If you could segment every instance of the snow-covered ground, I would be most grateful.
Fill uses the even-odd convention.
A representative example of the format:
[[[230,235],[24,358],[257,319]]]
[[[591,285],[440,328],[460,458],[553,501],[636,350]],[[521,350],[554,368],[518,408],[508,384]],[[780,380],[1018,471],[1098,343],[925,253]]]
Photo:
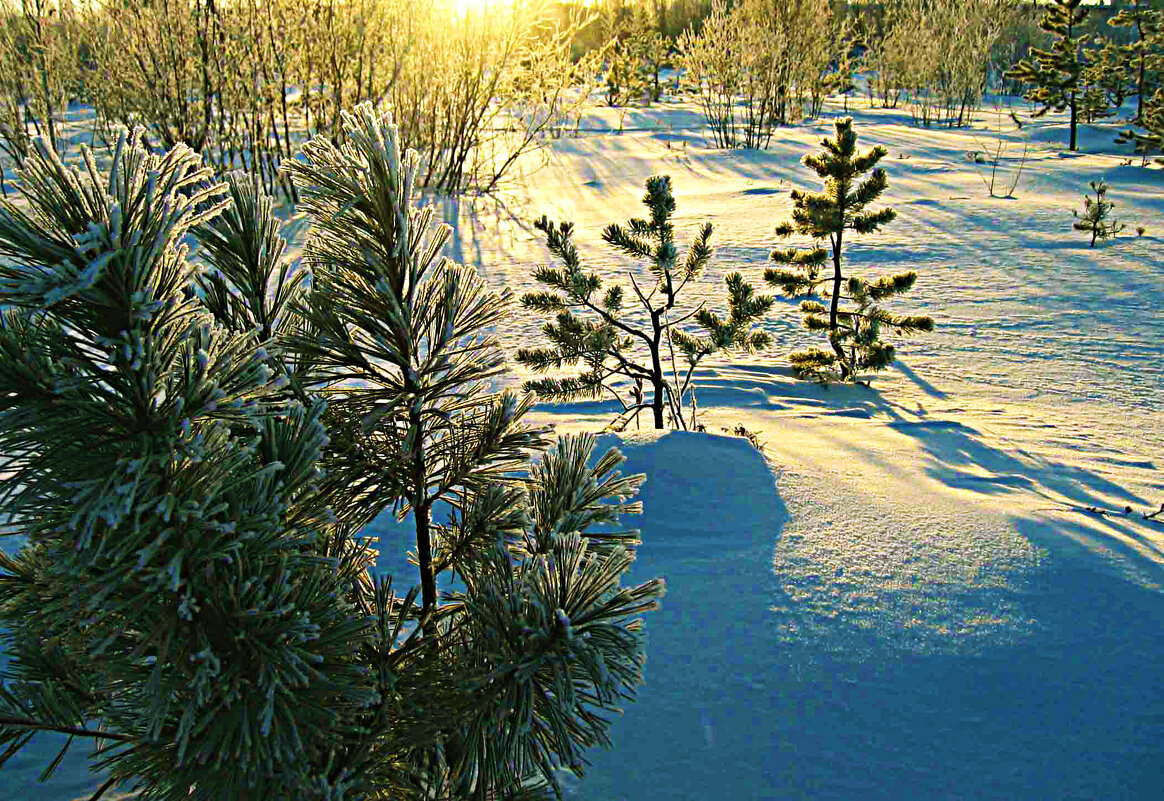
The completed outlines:
[[[650,614],[646,684],[613,729],[614,750],[595,753],[584,781],[564,777],[570,798],[597,801],[664,799],[1144,799],[1160,797],[1164,774],[1164,527],[1141,516],[1164,503],[1164,169],[1121,165],[1128,153],[1112,143],[1118,123],[1080,127],[1081,152],[1067,154],[1065,118],[1030,119],[1021,100],[1015,103],[1025,128],[1003,125],[1010,148],[998,184],[1008,183],[1027,136],[1033,146],[1013,199],[990,198],[968,153],[996,142],[989,104],[972,130],[919,129],[904,110],[869,109],[850,100],[861,149],[884,144],[890,185],[882,200],[899,214],[880,234],[852,238],[845,257],[871,273],[917,269],[917,285],[895,305],[935,317],[936,333],[898,343],[899,362],[867,386],[823,386],[792,380],[784,354],[819,340],[801,329],[795,302],[780,300],[766,324],[777,344],[768,354],[709,363],[696,380],[706,433],[631,431],[602,440],[624,449],[627,471],[647,473],[636,579],[664,576],[669,586],[661,611]],[[715,224],[716,260],[690,300],[724,308],[723,275],[739,269],[759,286],[775,225],[790,209],[789,188],[819,189],[818,180],[798,160],[831,131],[838,102],[819,121],[779,130],[767,152],[710,150],[693,104],[667,103],[628,114],[622,136],[592,130],[618,126],[617,112],[599,109],[583,122],[589,133],[550,142],[545,167],[525,173],[502,197],[440,200],[444,219],[457,227],[452,257],[477,266],[496,288],[532,290],[531,269],[550,258],[531,221],[542,213],[575,221],[577,246],[589,266],[646,273],[608,250],[599,236],[603,225],[642,215],[643,180],[655,173],[671,174],[677,199],[676,236],[682,248],[703,219]],[[55,750],[47,738],[0,773],[6,798],[67,799],[96,788],[80,760],[69,760],[49,786],[34,781]],[[1070,225],[1090,180],[1104,177],[1125,232],[1094,247]],[[539,407],[535,416],[564,430],[600,430],[615,411],[611,403]],[[502,337],[510,348],[536,343],[543,320],[518,308]],[[381,520],[386,569],[397,570],[407,541]],[[721,430],[740,424],[759,435],[765,453]]]

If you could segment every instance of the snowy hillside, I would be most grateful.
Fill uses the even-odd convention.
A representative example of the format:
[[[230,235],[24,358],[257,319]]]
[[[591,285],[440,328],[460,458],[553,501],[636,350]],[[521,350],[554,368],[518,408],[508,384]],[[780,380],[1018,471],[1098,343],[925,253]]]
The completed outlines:
[[[1128,155],[1111,143],[1119,123],[1081,127],[1081,153],[1066,153],[1064,118],[1029,119],[1020,100],[1021,132],[1007,121],[1002,136],[1012,143],[998,180],[1008,182],[1028,135],[1032,147],[1013,199],[990,198],[968,153],[997,143],[989,104],[972,130],[921,129],[899,111],[852,107],[859,149],[885,145],[889,187],[882,200],[899,214],[880,234],[852,239],[846,258],[871,274],[909,267],[920,277],[902,307],[935,317],[936,333],[898,344],[899,363],[864,386],[821,386],[792,379],[784,354],[821,340],[802,330],[793,301],[780,300],[764,325],[777,340],[769,354],[708,362],[695,384],[708,433],[632,431],[604,440],[624,449],[627,472],[644,472],[642,542],[632,579],[666,578],[664,609],[650,615],[646,685],[613,730],[614,751],[596,753],[585,781],[564,777],[571,798],[591,801],[694,799],[1142,799],[1158,797],[1164,776],[1164,524],[1141,517],[1164,501],[1164,169],[1121,165]],[[599,238],[603,225],[641,215],[642,182],[653,173],[671,175],[677,200],[676,239],[683,248],[704,219],[715,224],[716,259],[693,297],[723,310],[723,276],[738,269],[759,286],[776,222],[788,214],[790,188],[819,189],[817,178],[798,161],[831,131],[836,102],[818,122],[779,130],[767,152],[709,150],[693,105],[669,103],[629,113],[621,136],[615,111],[601,110],[583,122],[584,135],[549,142],[545,167],[527,170],[501,197],[439,201],[445,220],[457,226],[452,257],[478,267],[494,287],[529,291],[533,267],[550,259],[531,221],[542,214],[576,222],[575,242],[588,266],[646,271],[613,255]],[[70,759],[47,786],[35,778],[60,747],[45,737],[6,766],[1,782],[9,799],[66,799],[97,789],[80,759]],[[1104,177],[1125,232],[1093,248],[1070,224],[1090,181]],[[616,407],[597,402],[538,408],[535,417],[564,431],[601,430]],[[539,343],[542,319],[518,309],[502,340],[511,348]],[[758,434],[765,454],[722,430],[741,424]],[[391,520],[373,524],[392,548]],[[402,564],[395,551],[380,567]]]

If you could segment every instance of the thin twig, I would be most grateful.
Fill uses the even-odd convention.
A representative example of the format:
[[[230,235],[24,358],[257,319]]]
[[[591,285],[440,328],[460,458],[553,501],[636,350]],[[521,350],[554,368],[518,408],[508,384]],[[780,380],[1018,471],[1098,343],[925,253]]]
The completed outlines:
[[[8,727],[20,729],[43,731],[50,731],[77,736],[114,740],[120,742],[134,742],[135,738],[127,735],[97,731],[81,727],[61,726],[44,723],[27,718],[20,718],[4,716],[0,716],[0,727]]]
[[[649,299],[643,295],[633,274],[629,273],[627,274],[630,279],[634,290],[641,302],[650,312],[651,308]]]
[[[117,781],[117,777],[112,777],[104,783],[95,793],[90,799],[89,801],[98,801],[105,793],[107,791],[115,785]]]
[[[1023,155],[1016,173],[1014,181],[1011,184],[1005,197],[1009,198],[1013,196],[1014,191],[1020,178],[1027,159],[1030,148],[1029,141],[1024,144],[1024,150]]]

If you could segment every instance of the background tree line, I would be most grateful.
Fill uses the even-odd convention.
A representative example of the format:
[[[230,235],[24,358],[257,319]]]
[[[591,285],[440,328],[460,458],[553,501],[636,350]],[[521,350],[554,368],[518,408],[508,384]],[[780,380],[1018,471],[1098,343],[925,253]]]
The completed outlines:
[[[836,0],[713,0],[706,2],[607,0],[597,5],[605,26],[581,31],[575,41],[576,54],[614,41],[614,52],[606,60],[607,101],[612,105],[645,104],[659,99],[661,66],[678,68],[677,89],[697,96],[716,147],[766,147],[776,127],[820,115],[825,97],[839,92],[846,98],[862,89],[870,105],[907,109],[917,125],[966,126],[987,92],[1026,96],[1035,111],[1046,106],[1037,95],[1040,86],[1067,80],[1077,113],[1086,123],[1114,115],[1127,98],[1138,98],[1132,121],[1143,130],[1123,133],[1123,141],[1136,141],[1138,150],[1160,149],[1164,96],[1159,94],[1164,73],[1164,40],[1161,36],[1162,0],[1119,0],[1104,6],[1082,6],[1071,32],[1071,66],[1053,65],[1034,75],[1015,68],[1063,38],[1043,21],[1047,11],[1065,3],[1035,3],[1018,0],[881,0],[877,2],[840,2]]]
[[[422,155],[421,185],[443,192],[496,189],[520,155],[579,123],[581,109],[599,87],[605,102],[621,109],[658,101],[667,89],[697,96],[717,147],[765,147],[777,126],[820,114],[826,96],[864,94],[869,104],[906,108],[918,125],[964,125],[988,89],[1010,94],[1030,93],[1038,81],[1013,67],[1058,38],[1040,25],[1046,5],[1010,0],[884,0],[875,3],[828,0],[619,0],[526,4],[455,16],[441,0],[45,0],[0,0],[0,148],[10,170],[25,164],[33,135],[44,135],[54,149],[66,153],[76,145],[62,130],[71,105],[88,104],[94,111],[86,140],[108,146],[115,126],[145,125],[147,145],[160,151],[180,142],[193,148],[217,174],[240,168],[256,177],[265,191],[297,201],[297,191],[277,168],[311,135],[338,137],[341,110],[363,102],[395,110],[402,142]],[[1078,116],[1086,123],[1106,116],[1134,96],[1140,149],[1151,152],[1162,135],[1164,55],[1160,22],[1162,0],[1122,0],[1109,6],[1092,7],[1071,33],[1075,48],[1074,92]]]
[[[597,56],[571,58],[570,42],[582,12],[560,11],[547,3],[498,13],[456,16],[439,0],[238,0],[97,0],[89,5],[71,0],[0,0],[0,142],[11,167],[21,167],[29,155],[31,136],[45,134],[57,151],[67,152],[73,144],[62,137],[61,125],[71,102],[89,104],[96,111],[89,139],[109,146],[116,126],[145,125],[147,146],[161,151],[181,142],[197,151],[218,174],[239,168],[257,177],[264,190],[296,199],[296,190],[277,168],[307,139],[320,133],[337,140],[341,111],[363,102],[398,109],[403,143],[423,155],[422,185],[444,191],[496,188],[516,156],[534,146],[541,132],[568,112],[565,89],[590,82],[584,72]]]

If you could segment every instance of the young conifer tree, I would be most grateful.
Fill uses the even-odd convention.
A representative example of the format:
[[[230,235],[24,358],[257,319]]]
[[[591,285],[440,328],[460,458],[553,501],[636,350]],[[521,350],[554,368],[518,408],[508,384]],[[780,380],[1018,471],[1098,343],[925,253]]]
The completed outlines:
[[[433,207],[415,208],[413,186],[420,157],[411,151],[403,155],[374,114],[363,110],[345,119],[346,144],[341,148],[322,138],[310,141],[288,171],[314,224],[303,258],[313,274],[313,292],[297,308],[307,325],[304,334],[291,337],[290,348],[315,367],[311,387],[330,399],[337,441],[353,448],[358,459],[341,459],[327,470],[345,489],[345,505],[336,512],[362,515],[367,522],[401,499],[400,513],[413,511],[424,610],[437,604],[435,576],[442,571],[431,519],[434,505],[472,494],[518,467],[530,450],[544,446],[543,432],[521,423],[533,399],[486,391],[488,380],[504,373],[504,355],[490,331],[504,320],[510,295],[491,291],[474,268],[456,264],[440,255],[452,232],[448,225],[433,225]]]
[[[1135,123],[1144,130],[1127,129],[1116,138],[1116,143],[1132,143],[1137,153],[1142,155],[1144,165],[1153,154],[1164,154],[1164,86],[1161,82],[1164,78],[1164,10],[1147,9],[1136,5],[1140,12],[1140,21],[1137,27],[1139,34],[1135,56],[1142,84]],[[1126,12],[1122,10],[1115,18]]]
[[[773,249],[770,260],[781,266],[766,269],[764,279],[790,297],[810,295],[823,286],[831,302],[828,308],[811,298],[801,302],[805,328],[827,332],[833,353],[814,348],[789,354],[794,370],[801,376],[819,375],[827,368],[837,364],[843,380],[854,380],[859,369],[885,369],[894,359],[894,347],[880,340],[880,327],[887,324],[901,334],[933,330],[933,320],[926,316],[892,314],[874,304],[911,289],[917,278],[915,270],[870,281],[842,273],[842,250],[846,230],[859,234],[873,233],[897,215],[891,207],[868,212],[865,208],[879,197],[888,185],[885,170],[874,166],[888,153],[881,145],[859,155],[850,117],[835,121],[835,138],[822,138],[822,153],[806,155],[802,162],[826,180],[823,193],[790,192],[793,204],[792,217],[776,226],[776,234],[782,238],[796,233],[810,236],[819,241],[828,238],[832,253],[824,247]],[[841,298],[856,302],[856,308],[841,308]],[[831,254],[832,275],[821,273]],[[855,180],[872,169],[871,175],[859,183]]]
[[[643,645],[631,616],[654,606],[663,589],[660,580],[619,590],[619,578],[629,567],[637,531],[589,533],[588,526],[613,522],[620,511],[638,512],[638,505],[609,499],[633,495],[643,477],[619,477],[617,451],[610,451],[592,468],[587,466],[595,440],[564,438],[526,478],[531,452],[545,447],[545,430],[522,423],[534,399],[489,388],[506,367],[493,330],[506,320],[510,294],[491,291],[474,269],[438,256],[452,231],[432,222],[434,209],[415,207],[414,182],[420,161],[415,151],[400,152],[396,127],[365,103],[343,119],[346,141],[341,147],[320,136],[304,146],[303,158],[287,168],[313,224],[303,258],[314,274],[311,294],[296,306],[306,325],[286,339],[286,346],[313,369],[306,384],[329,399],[331,443],[322,460],[328,475],[326,495],[341,518],[363,523],[388,509],[412,514],[422,601],[416,615],[453,688],[445,693],[464,708],[444,725],[437,747],[421,742],[408,761],[419,788],[466,798],[521,797],[533,787],[556,786],[552,770],[560,765],[582,771],[584,748],[606,742],[607,720],[597,714],[638,681]],[[456,574],[468,588],[440,604],[435,579],[445,571]]]
[[[1084,83],[1081,87],[1077,98],[1079,119],[1085,123],[1090,124],[1113,114],[1112,103],[1102,83]]]
[[[1133,0],[1131,5],[1122,8],[1107,21],[1111,27],[1129,27],[1134,29],[1136,40],[1121,47],[1126,64],[1130,69],[1137,99],[1137,108],[1134,120],[1139,123],[1143,118],[1145,105],[1150,98],[1152,72],[1164,68],[1164,45],[1164,9],[1151,7],[1151,0]]]
[[[624,286],[614,283],[600,296],[604,281],[597,273],[585,272],[572,238],[574,224],[564,221],[555,226],[545,216],[534,225],[546,235],[548,248],[562,263],[562,268],[538,267],[533,276],[550,290],[527,293],[520,298],[524,307],[542,313],[556,313],[556,323],[546,323],[541,330],[552,344],[547,348],[520,348],[515,358],[538,373],[583,363],[587,368],[576,377],[547,377],[526,382],[525,389],[550,402],[566,402],[612,394],[624,408],[614,425],[621,428],[643,408],[651,408],[655,429],[666,427],[665,407],[675,427],[688,427],[682,407],[696,366],[705,357],[721,350],[760,350],[772,342],[767,332],[751,330],[754,323],[770,309],[774,298],[755,295],[752,287],[736,272],[727,277],[728,317],[726,321],[702,306],[671,319],[680,293],[701,275],[712,254],[710,224],[705,222],[680,262],[670,219],[676,207],[668,175],[648,178],[643,202],[650,211],[650,220],[632,218],[625,228],[615,223],[604,228],[602,239],[626,255],[647,261],[655,285],[644,290],[632,274],[628,275],[644,321],[626,315]],[[629,404],[611,381],[627,379],[634,385]],[[688,333],[678,326],[693,317],[704,335]],[[674,349],[678,348],[687,364],[686,377],[680,378]],[[645,385],[654,393],[648,403],[642,394]]]
[[[1073,209],[1073,216],[1077,217],[1073,225],[1074,229],[1090,233],[1092,238],[1088,247],[1094,247],[1096,239],[1105,239],[1113,236],[1124,228],[1124,224],[1108,219],[1115,204],[1106,199],[1107,184],[1102,179],[1097,182],[1093,181],[1089,182],[1092,189],[1096,194],[1094,202],[1090,196],[1085,195],[1085,205],[1082,214]]]
[[[1144,130],[1129,129],[1120,133],[1116,140],[1117,143],[1131,143],[1137,153],[1141,155],[1144,165],[1153,154],[1164,154],[1164,88],[1160,88],[1144,106],[1140,124]],[[1155,158],[1156,163],[1164,163],[1164,158]]]
[[[1126,47],[1103,37],[1096,37],[1093,41],[1096,47],[1090,62],[1084,70],[1081,77],[1083,92],[1081,99],[1081,115],[1084,121],[1091,121],[1118,113],[1126,98],[1135,91],[1135,83],[1130,78],[1133,68],[1133,58]]]
[[[15,557],[0,556],[0,616],[12,661],[0,695],[0,740],[6,761],[39,732],[56,731],[111,746],[101,760],[112,776],[104,788],[130,781],[154,798],[321,797],[347,780],[327,773],[329,755],[348,722],[376,700],[377,687],[351,654],[376,645],[377,632],[366,616],[337,601],[367,559],[338,529],[325,545],[329,515],[316,488],[318,455],[327,437],[320,422],[324,403],[286,404],[275,397],[287,377],[257,343],[256,334],[221,328],[186,290],[194,268],[181,241],[185,232],[222,212],[228,194],[184,145],[158,157],[145,150],[140,129],[121,133],[108,176],[100,173],[86,150],[84,171],[67,168],[40,139],[19,177],[28,206],[0,204],[0,302],[10,306],[0,321],[0,449],[7,457],[0,492],[10,531],[27,539]]]
[[[1089,12],[1089,8],[1083,5],[1083,0],[1053,0],[1054,4],[1047,9],[1040,22],[1040,27],[1056,37],[1050,50],[1031,48],[1032,59],[1025,59],[1005,73],[1005,77],[1033,84],[1033,88],[1026,94],[1026,98],[1042,105],[1033,116],[1041,116],[1051,111],[1070,110],[1070,135],[1069,150],[1074,151],[1077,147],[1077,125],[1081,102],[1082,78],[1088,62],[1084,46],[1087,36],[1079,31]]]
[[[8,459],[1,489],[12,528],[30,541],[15,557],[0,556],[0,616],[13,660],[0,695],[0,740],[6,761],[40,730],[112,743],[102,758],[112,777],[159,799],[287,798],[304,799],[545,797],[557,765],[582,770],[584,748],[608,743],[606,711],[640,682],[643,644],[636,615],[656,605],[662,582],[619,588],[638,532],[609,530],[643,478],[619,476],[617,450],[590,465],[594,438],[564,438],[525,475],[496,475],[496,449],[475,453],[479,420],[515,407],[504,397],[480,409],[472,382],[462,386],[463,409],[441,404],[432,387],[472,376],[473,324],[489,299],[458,265],[432,262],[426,215],[410,205],[415,153],[400,159],[395,129],[365,105],[346,121],[349,144],[316,141],[300,178],[326,216],[314,218],[312,296],[285,260],[269,203],[246,178],[215,186],[187,148],[151,157],[137,135],[121,138],[110,177],[70,172],[41,144],[24,178],[31,211],[0,207],[0,292],[11,310],[0,319],[0,443]],[[415,603],[423,588],[395,597],[390,577],[371,575],[375,540],[355,536],[370,514],[362,503],[410,503],[420,438],[429,473],[462,478],[443,497],[455,511],[434,540],[431,564],[460,572],[466,589],[444,605]],[[370,371],[366,352],[347,376],[336,362],[354,354],[347,342],[389,349],[407,340],[416,359],[390,386],[376,386],[370,415],[334,385]],[[313,294],[336,291],[332,308],[345,309],[377,292],[396,301],[376,340],[364,338],[368,314],[336,321]],[[194,225],[216,272],[198,278],[178,239]],[[444,440],[432,434],[447,413],[471,430]],[[319,394],[334,396],[339,437],[330,441],[322,423],[333,415]],[[347,488],[356,470],[340,467],[346,455],[374,480]],[[296,317],[304,312],[337,326],[316,330]],[[382,456],[386,439],[401,453]],[[294,349],[311,342],[311,359]]]

